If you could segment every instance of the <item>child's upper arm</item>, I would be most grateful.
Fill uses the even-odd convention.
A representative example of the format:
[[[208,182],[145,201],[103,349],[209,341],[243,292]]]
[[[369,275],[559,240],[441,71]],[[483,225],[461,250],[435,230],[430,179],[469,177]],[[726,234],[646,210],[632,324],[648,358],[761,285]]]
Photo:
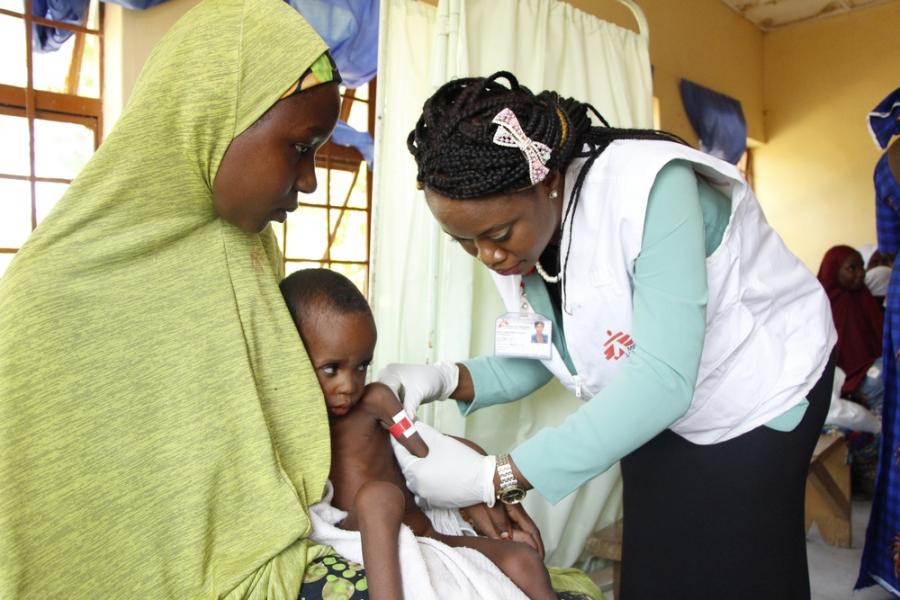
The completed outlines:
[[[428,448],[421,436],[408,426],[412,426],[412,420],[405,412],[402,404],[390,388],[383,384],[376,382],[367,385],[360,401],[362,408],[378,420],[379,424],[385,429],[391,432],[395,439],[414,456],[421,457],[427,456]]]

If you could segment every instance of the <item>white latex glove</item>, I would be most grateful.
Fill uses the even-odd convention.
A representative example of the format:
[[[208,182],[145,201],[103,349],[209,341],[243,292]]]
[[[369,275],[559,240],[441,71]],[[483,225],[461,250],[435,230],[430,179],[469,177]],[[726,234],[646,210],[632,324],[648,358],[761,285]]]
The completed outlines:
[[[423,501],[420,505],[437,508],[458,508],[483,503],[493,506],[495,500],[494,475],[496,467],[496,457],[492,455],[482,455],[453,438],[445,435],[418,421],[416,426],[428,447],[428,455],[422,459],[411,454],[391,437],[392,446],[407,483],[407,487]]]
[[[404,408],[411,417],[415,417],[419,405],[436,400],[446,400],[458,385],[459,369],[456,364],[440,362],[433,365],[426,365],[395,363],[388,364],[378,373],[377,380],[389,387],[403,404]]]

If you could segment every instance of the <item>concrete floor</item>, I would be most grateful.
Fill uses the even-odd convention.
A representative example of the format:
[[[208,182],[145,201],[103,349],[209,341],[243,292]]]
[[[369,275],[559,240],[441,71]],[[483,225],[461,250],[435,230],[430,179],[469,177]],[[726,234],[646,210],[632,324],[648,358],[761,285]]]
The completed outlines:
[[[852,587],[857,578],[860,560],[871,503],[867,501],[854,500],[852,504],[852,548],[841,548],[828,545],[823,542],[814,524],[807,536],[807,547],[812,595],[812,600],[892,600],[893,596],[879,586],[873,586],[853,593]]]

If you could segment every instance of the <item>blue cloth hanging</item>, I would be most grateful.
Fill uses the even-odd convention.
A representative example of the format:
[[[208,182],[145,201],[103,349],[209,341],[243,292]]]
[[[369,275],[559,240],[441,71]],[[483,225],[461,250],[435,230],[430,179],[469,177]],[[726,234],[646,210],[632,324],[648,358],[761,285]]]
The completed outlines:
[[[375,76],[377,69],[379,10],[379,0],[284,0],[302,15],[325,41],[347,87],[355,89],[366,84]],[[331,140],[336,144],[355,147],[362,155],[371,170],[374,160],[374,145],[370,133],[358,131],[343,121],[338,121]]]
[[[700,140],[700,150],[736,165],[746,149],[747,128],[740,101],[682,78],[680,85],[682,100],[690,122]]]
[[[32,0],[32,16],[78,25],[82,24],[89,8],[90,0]],[[47,53],[57,51],[74,33],[70,30],[43,25],[35,24],[33,28],[32,48],[39,53]],[[145,9],[161,3],[166,0],[104,0],[132,9]]]
[[[332,134],[332,142],[338,145],[355,147],[360,153],[366,162],[369,169],[373,169],[374,157],[374,144],[371,135],[367,132],[362,132],[358,131],[345,122],[339,119]]]
[[[886,148],[891,139],[895,135],[900,135],[900,88],[897,88],[880,102],[867,116],[869,130],[877,146],[882,149]]]
[[[306,19],[327,44],[347,87],[355,89],[367,83],[375,76],[377,68],[379,12],[379,0],[285,0]]]

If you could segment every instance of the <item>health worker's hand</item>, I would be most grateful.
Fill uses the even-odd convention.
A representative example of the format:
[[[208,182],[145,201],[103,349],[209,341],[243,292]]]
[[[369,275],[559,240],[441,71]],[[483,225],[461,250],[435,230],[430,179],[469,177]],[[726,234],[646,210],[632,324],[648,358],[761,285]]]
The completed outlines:
[[[428,455],[423,458],[415,457],[391,437],[392,446],[407,483],[407,487],[423,501],[419,504],[437,508],[457,508],[482,503],[492,506],[495,500],[494,475],[496,467],[496,457],[482,455],[451,437],[444,435],[423,423],[417,422],[416,427],[429,448]]]
[[[458,383],[459,369],[455,363],[440,363],[433,365],[426,365],[395,363],[388,364],[378,373],[377,380],[390,388],[403,404],[404,408],[411,417],[415,417],[419,405],[436,400],[445,400],[456,390]]]

